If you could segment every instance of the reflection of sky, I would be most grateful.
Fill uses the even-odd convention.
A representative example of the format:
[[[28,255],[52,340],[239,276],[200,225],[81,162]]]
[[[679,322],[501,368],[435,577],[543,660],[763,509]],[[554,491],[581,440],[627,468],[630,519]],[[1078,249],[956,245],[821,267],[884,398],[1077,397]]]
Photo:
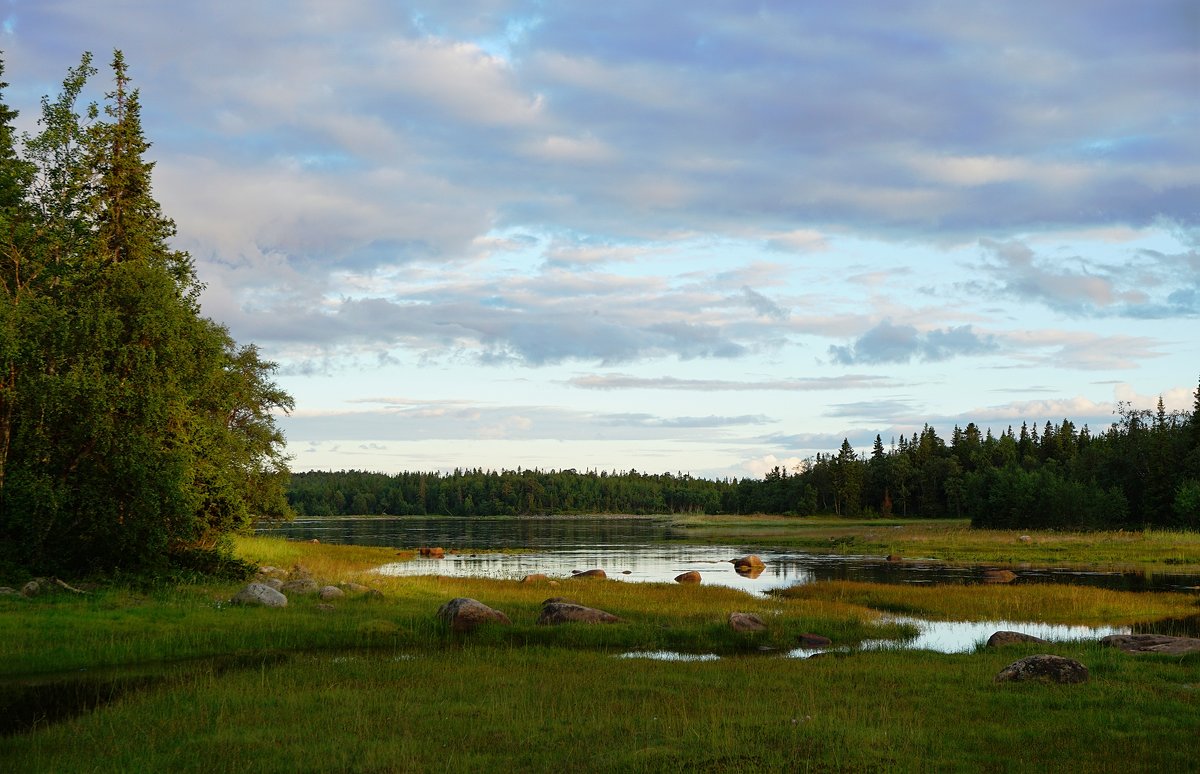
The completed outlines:
[[[1105,636],[1116,634],[1130,634],[1130,628],[1105,626],[1098,627],[1059,625],[1030,622],[992,621],[974,622],[952,621],[929,621],[916,618],[896,616],[886,620],[917,626],[921,630],[914,639],[901,642],[879,640],[863,643],[863,649],[880,649],[892,647],[900,647],[946,653],[971,652],[977,645],[985,643],[996,631],[1015,631],[1052,641],[1097,640]]]

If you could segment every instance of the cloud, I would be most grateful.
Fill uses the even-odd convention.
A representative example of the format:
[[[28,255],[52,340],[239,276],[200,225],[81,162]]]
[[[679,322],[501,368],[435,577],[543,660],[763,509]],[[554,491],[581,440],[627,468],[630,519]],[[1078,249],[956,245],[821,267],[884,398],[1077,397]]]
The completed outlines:
[[[842,346],[834,345],[829,348],[829,353],[834,362],[843,365],[892,363],[907,363],[914,359],[926,361],[942,361],[957,357],[992,353],[999,349],[999,343],[994,335],[976,333],[971,324],[921,332],[913,325],[896,325],[885,319],[850,344]]]
[[[597,374],[571,378],[567,383],[574,387],[597,390],[625,390],[630,389],[700,391],[706,392],[719,391],[838,391],[889,386],[893,383],[887,377],[853,374],[840,376],[750,381],[711,379],[683,379],[676,377],[639,377],[621,374]]]

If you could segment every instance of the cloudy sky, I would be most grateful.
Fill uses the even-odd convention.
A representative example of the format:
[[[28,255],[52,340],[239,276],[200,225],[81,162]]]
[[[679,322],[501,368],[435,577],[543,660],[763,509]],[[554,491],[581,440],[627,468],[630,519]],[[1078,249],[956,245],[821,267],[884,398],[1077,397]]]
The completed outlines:
[[[8,103],[21,110],[20,126],[35,131],[39,103],[87,49],[103,64],[120,47],[141,91],[156,192],[207,283],[204,310],[280,363],[279,381],[295,395],[298,410],[283,422],[296,469],[579,468],[747,476],[836,447],[845,436],[860,450],[931,423],[944,436],[968,420],[996,428],[1065,418],[1107,428],[1117,401],[1187,409],[1200,369],[1200,6],[1191,0],[1047,0],[948,4],[934,0],[811,2],[563,2],[476,0],[409,4],[392,0],[0,0]]]

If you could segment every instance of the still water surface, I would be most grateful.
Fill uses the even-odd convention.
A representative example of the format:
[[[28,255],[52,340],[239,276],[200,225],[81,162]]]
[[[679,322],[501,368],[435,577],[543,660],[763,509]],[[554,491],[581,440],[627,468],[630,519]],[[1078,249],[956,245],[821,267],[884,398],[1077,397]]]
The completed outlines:
[[[566,578],[573,572],[599,568],[616,580],[639,582],[670,582],[681,572],[697,570],[706,584],[724,585],[757,594],[788,586],[822,580],[853,580],[887,583],[983,583],[987,566],[949,566],[933,560],[887,562],[885,556],[821,554],[761,545],[696,546],[681,542],[684,532],[672,530],[668,521],[653,518],[573,517],[505,519],[432,518],[428,517],[299,519],[288,524],[263,526],[258,533],[330,543],[388,546],[404,549],[438,545],[450,552],[442,559],[417,558],[383,565],[378,572],[395,576],[432,575],[518,579],[531,572]],[[915,625],[920,633],[913,640],[863,643],[862,648],[901,647],[951,653],[970,651],[997,630],[1017,630],[1053,641],[1095,639],[1110,634],[1129,633],[1130,627],[1085,627],[1009,621],[967,622],[896,618]],[[1178,590],[1200,588],[1200,575],[1081,571],[1064,568],[1013,568],[1018,576],[1012,583],[1062,583],[1128,590]],[[729,560],[750,553],[760,555],[767,567],[754,577],[736,573]],[[668,660],[711,660],[715,655],[639,651],[624,657]],[[802,658],[818,652],[798,648],[785,655]]]
[[[440,559],[419,558],[386,565],[379,570],[384,574],[519,578],[532,573],[566,577],[573,572],[599,568],[618,581],[671,582],[678,574],[691,570],[700,572],[704,583],[722,585],[760,594],[784,587],[821,580],[852,580],[885,583],[982,583],[988,566],[951,566],[932,560],[889,562],[881,555],[820,554],[770,546],[739,544],[700,546],[680,542],[685,533],[659,518],[578,517],[482,519],[422,517],[298,519],[288,524],[263,526],[258,533],[331,543],[388,546],[411,549],[421,546],[441,546],[451,553]],[[1200,587],[1200,576],[1162,573],[1105,572],[1044,568],[1015,568],[1017,583],[1063,583],[1126,590],[1178,590]],[[737,574],[729,560],[752,552],[767,564],[762,574],[752,577]]]

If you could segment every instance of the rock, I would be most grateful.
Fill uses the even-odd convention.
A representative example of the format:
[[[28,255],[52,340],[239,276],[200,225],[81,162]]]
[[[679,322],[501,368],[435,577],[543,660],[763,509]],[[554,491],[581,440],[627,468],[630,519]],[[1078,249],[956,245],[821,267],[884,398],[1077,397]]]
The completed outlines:
[[[437,612],[437,617],[453,631],[458,632],[468,632],[485,623],[498,623],[511,625],[511,620],[502,612],[491,608],[476,600],[468,598],[455,598],[444,604]]]
[[[985,583],[1008,583],[1016,579],[1017,575],[1010,570],[1002,569],[988,569],[983,572],[983,579]]]
[[[628,570],[623,570],[622,573],[624,575],[628,575],[632,574],[632,571],[627,569]]]
[[[1017,539],[1023,543],[1032,543],[1032,537],[1028,535],[1022,535]]]
[[[317,593],[320,588],[315,580],[308,578],[296,578],[285,582],[281,585],[279,590],[283,592],[298,594],[312,594]]]
[[[46,590],[42,583],[37,580],[31,580],[24,585],[21,590],[21,595],[25,597],[33,597],[38,596]]]
[[[10,587],[0,587],[0,596],[20,596],[21,593]]]
[[[342,583],[342,588],[346,591],[354,593],[365,593],[371,590],[368,586],[352,582]]]
[[[740,632],[754,632],[765,631],[767,627],[764,621],[757,615],[739,612],[731,612],[728,619],[728,624],[733,631]]]
[[[675,577],[674,579],[677,583],[684,584],[698,584],[702,582],[701,574],[697,571],[687,571]]]
[[[525,584],[529,584],[548,580],[548,576],[543,573],[531,573],[533,574],[528,574],[523,577],[520,582]]]
[[[997,631],[990,636],[986,643],[986,647],[998,647],[1015,644],[1028,643],[1044,643],[1048,641],[1038,637],[1019,632],[1011,631]]]
[[[890,554],[886,556],[886,561],[890,563],[896,563],[904,561],[901,555],[895,554]]]
[[[621,618],[601,610],[567,602],[550,602],[544,606],[536,623],[542,625],[555,625],[567,623],[613,623],[620,622]]]
[[[280,590],[284,582],[284,581],[278,578],[267,578],[260,581],[260,582],[271,587],[276,590]]]
[[[322,601],[327,601],[341,598],[345,596],[343,590],[335,586],[328,585],[321,588],[318,593],[319,596]]]
[[[575,574],[571,577],[578,578],[594,578],[603,579],[607,578],[606,572],[602,569],[597,568],[584,571]]]
[[[284,571],[279,568],[272,566],[262,566],[257,570],[257,574],[264,575],[268,575],[283,574]]]
[[[269,607],[287,607],[287,597],[279,591],[263,583],[250,583],[240,591],[229,601],[233,604],[246,605],[259,605]]]
[[[555,587],[559,585],[559,581],[555,580],[551,580],[546,584],[552,587]]]
[[[419,555],[431,558],[443,558],[445,555],[445,549],[440,547],[420,547],[418,550]]]
[[[1100,643],[1105,646],[1115,647],[1125,652],[1137,654],[1146,653],[1153,653],[1171,655],[1182,655],[1196,652],[1200,652],[1200,638],[1180,637],[1166,635],[1148,634],[1132,634],[1128,635],[1111,635],[1101,638]]]
[[[797,636],[797,641],[800,646],[807,649],[828,647],[832,645],[832,641],[828,638],[821,635],[807,633],[803,633]]]
[[[762,575],[766,566],[737,565],[734,569],[739,576],[748,578],[755,579]]]
[[[747,556],[736,558],[730,561],[734,564],[735,568],[744,567],[752,568],[757,567],[764,567],[765,565],[759,556],[755,555],[747,555]]]
[[[1035,681],[1064,684],[1082,683],[1088,681],[1089,675],[1087,667],[1081,663],[1072,659],[1048,654],[1039,654],[1022,659],[1012,663],[999,672],[995,678],[995,682],[1020,681]]]
[[[320,540],[316,538],[313,538],[308,541],[309,543],[314,544],[319,544]]]
[[[551,604],[560,603],[575,605],[579,605],[581,603],[569,598],[556,596],[547,599],[542,602],[542,606],[544,607]]]

